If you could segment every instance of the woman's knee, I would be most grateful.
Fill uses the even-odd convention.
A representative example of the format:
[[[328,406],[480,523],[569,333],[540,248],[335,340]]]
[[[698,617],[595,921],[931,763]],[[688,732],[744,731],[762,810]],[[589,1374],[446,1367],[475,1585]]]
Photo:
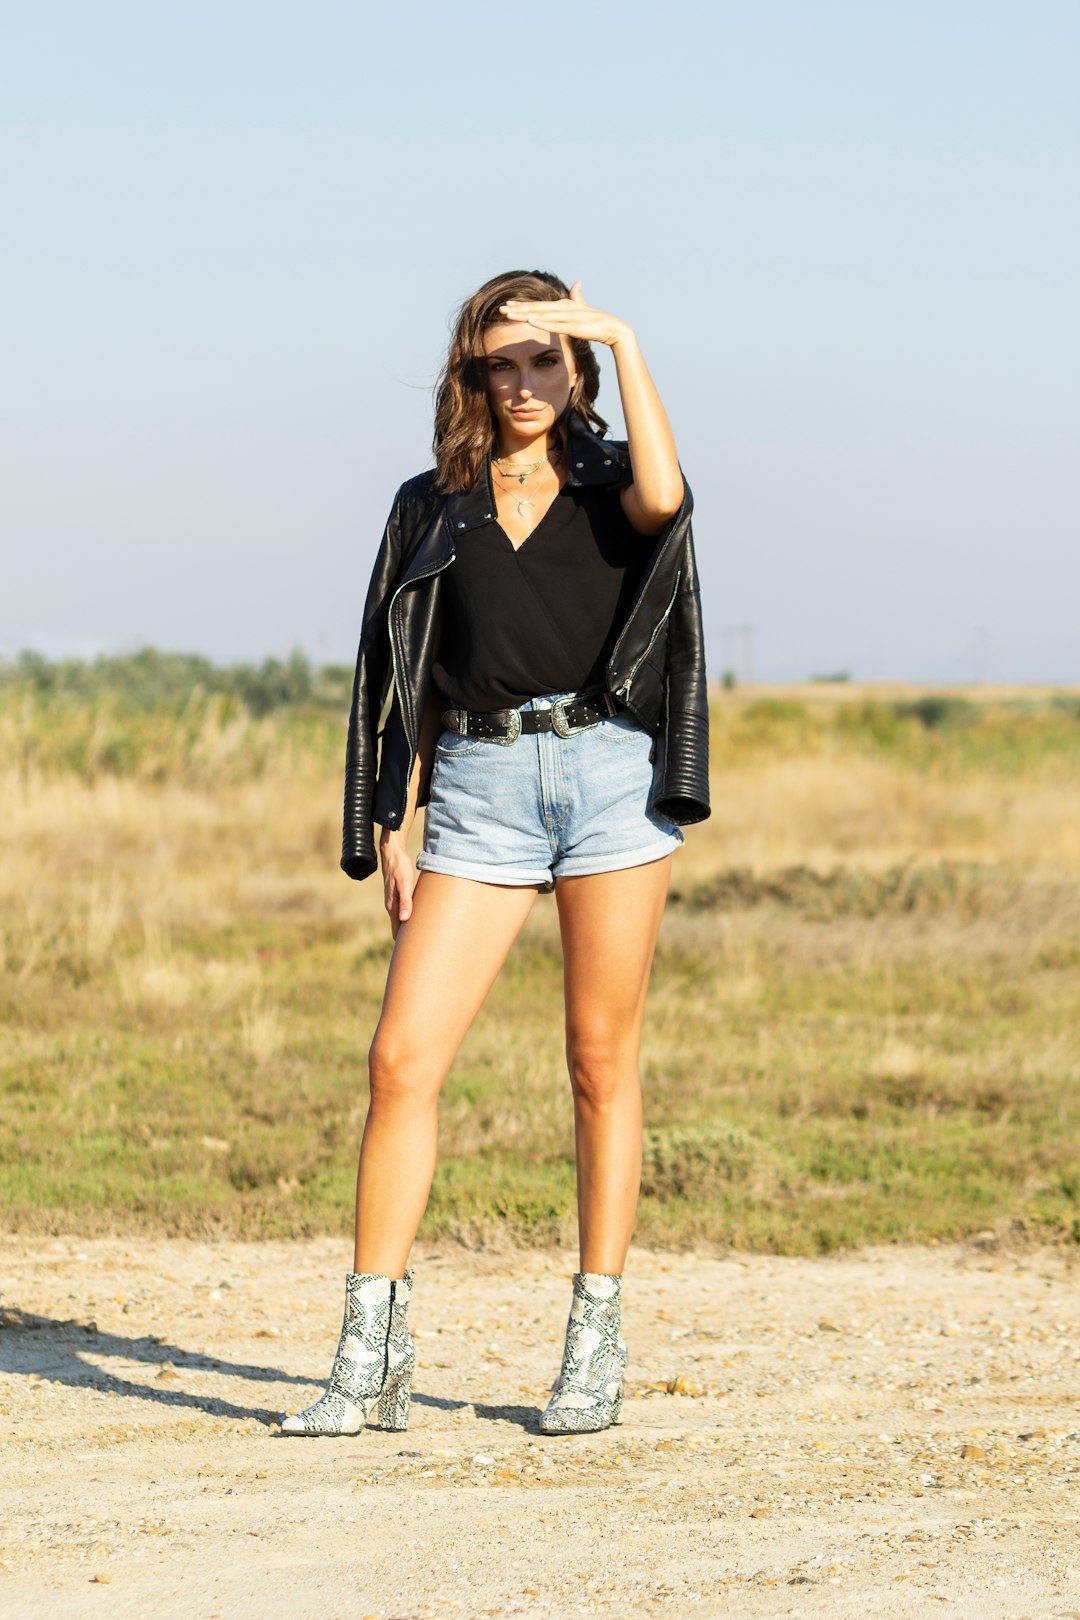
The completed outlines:
[[[419,1105],[429,1104],[437,1098],[442,1076],[432,1062],[432,1054],[413,1039],[397,1035],[380,1027],[375,1032],[368,1054],[369,1091],[372,1105],[408,1103]]]
[[[572,1086],[576,1097],[590,1105],[601,1106],[617,1102],[638,1084],[637,1059],[637,1045],[615,1035],[570,1034],[567,1041],[567,1062]]]

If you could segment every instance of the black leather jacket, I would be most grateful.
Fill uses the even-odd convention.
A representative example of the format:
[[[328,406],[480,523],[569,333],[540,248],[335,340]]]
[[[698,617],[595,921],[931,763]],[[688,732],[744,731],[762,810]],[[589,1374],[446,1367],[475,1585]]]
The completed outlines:
[[[401,827],[441,624],[441,573],[455,561],[454,537],[488,521],[495,510],[490,477],[471,491],[447,494],[437,489],[433,469],[407,481],[398,492],[379,547],[365,604],[348,725],[341,866],[350,877],[363,880],[379,867],[372,826]],[[680,510],[655,539],[641,542],[654,548],[636,598],[611,655],[603,683],[618,706],[631,711],[654,736],[651,811],[681,825],[709,817],[707,692],[700,601],[691,525],[692,497],[687,486]],[[568,473],[571,483],[619,486],[631,480],[628,446],[596,436],[574,415],[569,420]],[[381,732],[378,724],[392,687],[392,701]],[[427,803],[425,783],[418,803]]]

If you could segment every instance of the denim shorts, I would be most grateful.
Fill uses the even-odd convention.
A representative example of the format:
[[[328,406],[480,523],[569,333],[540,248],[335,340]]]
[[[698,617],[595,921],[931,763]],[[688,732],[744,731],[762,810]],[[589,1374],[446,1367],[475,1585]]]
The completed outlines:
[[[566,738],[553,732],[522,734],[510,745],[443,731],[436,746],[419,868],[496,884],[537,886],[550,893],[557,877],[602,873],[640,865],[666,856],[684,842],[680,828],[648,810],[652,787],[651,734],[624,710]],[[549,707],[563,692],[534,698],[520,706],[522,712]]]

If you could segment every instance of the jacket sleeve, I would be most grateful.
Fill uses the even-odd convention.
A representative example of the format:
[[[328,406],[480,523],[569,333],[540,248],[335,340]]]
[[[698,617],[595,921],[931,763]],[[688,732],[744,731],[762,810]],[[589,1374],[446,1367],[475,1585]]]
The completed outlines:
[[[402,556],[403,487],[398,492],[379,547],[366,596],[348,722],[345,771],[343,838],[340,865],[349,877],[360,880],[377,871],[378,861],[374,843],[372,811],[378,764],[378,724],[393,673],[389,628],[389,607]]]
[[[657,760],[660,790],[651,804],[655,811],[682,826],[705,820],[711,815],[709,780],[709,711],[699,585],[692,533],[688,528],[681,575],[669,622],[664,722],[660,730],[664,756]]]

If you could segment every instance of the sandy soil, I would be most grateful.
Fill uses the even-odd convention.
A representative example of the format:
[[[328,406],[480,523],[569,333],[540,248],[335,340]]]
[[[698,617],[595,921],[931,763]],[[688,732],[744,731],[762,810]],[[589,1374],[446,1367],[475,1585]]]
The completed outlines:
[[[575,1255],[417,1250],[412,1320],[419,1358],[409,1432],[310,1442],[279,1436],[275,1421],[314,1396],[326,1375],[339,1328],[347,1247],[336,1241],[254,1244],[0,1238],[0,1399],[5,1456],[0,1494],[0,1610],[6,1616],[352,1617],[669,1615],[678,1616],[1080,1616],[1080,1309],[1072,1254],[1000,1247],[989,1237],[964,1246],[876,1250],[829,1260],[705,1258],[634,1251],[626,1273],[624,1322],[632,1360],[623,1425],[592,1437],[541,1437],[536,1418],[557,1368]]]

